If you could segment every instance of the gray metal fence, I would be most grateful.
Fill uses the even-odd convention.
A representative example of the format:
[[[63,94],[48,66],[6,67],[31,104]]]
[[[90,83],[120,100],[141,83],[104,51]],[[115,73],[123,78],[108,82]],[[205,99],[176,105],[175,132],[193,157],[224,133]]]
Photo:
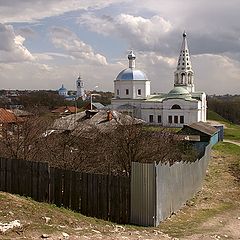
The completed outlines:
[[[150,226],[154,225],[155,219],[155,213],[156,211],[154,201],[155,203],[156,195],[156,168],[155,164],[143,164],[136,162],[132,163],[131,186],[131,223],[141,225],[145,225]]]
[[[178,162],[170,166],[169,163],[165,164],[159,163],[157,166],[154,162],[153,164],[132,163],[131,188],[131,223],[144,226],[157,226],[160,222],[168,217],[173,213],[178,211],[186,202],[194,196],[194,194],[200,190],[205,176],[210,156],[211,145],[207,145],[204,156],[200,159],[193,162]]]

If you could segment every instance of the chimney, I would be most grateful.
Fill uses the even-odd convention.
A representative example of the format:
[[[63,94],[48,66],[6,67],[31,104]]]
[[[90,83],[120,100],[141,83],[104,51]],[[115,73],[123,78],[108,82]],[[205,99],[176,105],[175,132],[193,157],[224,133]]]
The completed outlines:
[[[111,111],[107,111],[107,120],[110,121],[112,120],[112,112]]]

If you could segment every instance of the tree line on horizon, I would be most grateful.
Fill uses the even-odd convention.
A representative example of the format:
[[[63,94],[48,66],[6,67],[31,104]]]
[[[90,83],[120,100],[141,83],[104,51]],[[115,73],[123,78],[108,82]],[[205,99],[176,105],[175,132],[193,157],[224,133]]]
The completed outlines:
[[[208,109],[213,111],[217,113],[229,121],[236,124],[240,124],[240,95],[223,95],[219,96],[213,95],[215,96],[208,96],[207,99],[208,105]]]

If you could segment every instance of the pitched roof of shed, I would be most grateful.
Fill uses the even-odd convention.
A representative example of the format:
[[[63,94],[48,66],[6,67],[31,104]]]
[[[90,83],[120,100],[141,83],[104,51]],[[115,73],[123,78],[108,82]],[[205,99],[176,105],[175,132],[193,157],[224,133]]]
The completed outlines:
[[[220,131],[218,129],[204,122],[196,122],[194,123],[193,123],[189,125],[184,126],[184,127],[188,127],[195,130],[199,131],[206,134],[210,136],[213,136],[216,132]]]

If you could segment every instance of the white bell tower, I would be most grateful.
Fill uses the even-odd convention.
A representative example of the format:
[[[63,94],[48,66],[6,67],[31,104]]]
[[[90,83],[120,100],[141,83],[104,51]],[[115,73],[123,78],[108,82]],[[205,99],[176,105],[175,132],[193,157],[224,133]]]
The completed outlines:
[[[182,44],[178,61],[177,69],[174,73],[174,87],[181,86],[179,87],[183,87],[189,91],[190,93],[195,91],[194,82],[194,72],[193,72],[190,58],[190,54],[187,43],[187,38],[186,40],[187,35],[185,31],[184,30],[183,36],[183,40]]]
[[[86,98],[84,87],[84,83],[80,75],[79,76],[76,82],[77,93],[76,95],[77,99],[80,98],[84,101]]]

